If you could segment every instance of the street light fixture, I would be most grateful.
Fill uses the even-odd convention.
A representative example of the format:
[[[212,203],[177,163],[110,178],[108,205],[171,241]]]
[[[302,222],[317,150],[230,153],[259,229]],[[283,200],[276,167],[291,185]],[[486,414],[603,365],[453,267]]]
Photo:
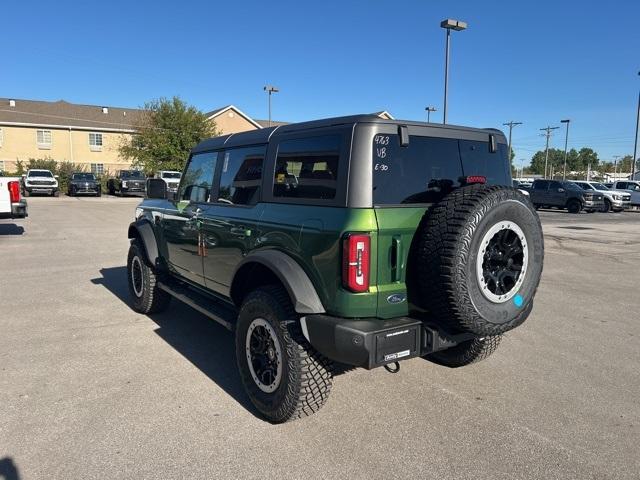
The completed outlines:
[[[432,112],[436,112],[437,110],[436,108],[432,106],[425,107],[425,109],[427,113],[427,123],[430,123],[430,113]]]
[[[271,124],[271,97],[272,93],[276,93],[279,92],[279,88],[276,87],[272,85],[268,85],[264,86],[264,91],[268,92],[268,125],[270,128]]]
[[[560,122],[566,124],[565,146],[564,153],[564,160],[563,177],[563,181],[566,180],[566,176],[567,156],[568,138],[570,119],[564,119]]]
[[[467,29],[467,24],[468,23],[452,19],[446,19],[441,22],[440,27],[446,29],[446,47],[445,70],[444,95],[443,118],[443,124],[446,124],[447,120],[447,111],[448,89],[449,54],[450,50],[450,38],[451,30],[460,31]]]

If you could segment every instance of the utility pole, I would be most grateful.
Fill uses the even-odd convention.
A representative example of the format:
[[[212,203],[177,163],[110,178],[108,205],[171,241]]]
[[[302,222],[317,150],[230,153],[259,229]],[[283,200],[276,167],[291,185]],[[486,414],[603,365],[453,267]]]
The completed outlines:
[[[554,127],[548,126],[539,130],[544,131],[547,133],[541,135],[546,136],[545,158],[545,163],[544,178],[547,179],[547,171],[548,157],[549,139],[551,135],[551,131],[552,131],[559,128],[560,127]]]
[[[640,123],[640,93],[639,91],[638,99],[638,103],[636,121],[636,128],[634,144],[634,152],[632,162],[632,173],[631,180],[635,180],[636,168],[638,137],[638,131]],[[639,77],[640,76],[640,72],[638,72]]]
[[[511,122],[503,123],[504,126],[509,126],[508,149],[509,161],[511,164],[512,146],[512,133],[513,127],[520,125],[522,125],[522,122],[521,122],[509,121]]]
[[[563,177],[563,181],[567,180],[566,179],[567,154],[568,140],[569,129],[570,119],[564,119],[560,122],[566,124],[565,146],[564,153],[564,160]]]
[[[617,181],[617,161],[620,157],[619,155],[615,155],[613,156],[614,162],[614,181]]]

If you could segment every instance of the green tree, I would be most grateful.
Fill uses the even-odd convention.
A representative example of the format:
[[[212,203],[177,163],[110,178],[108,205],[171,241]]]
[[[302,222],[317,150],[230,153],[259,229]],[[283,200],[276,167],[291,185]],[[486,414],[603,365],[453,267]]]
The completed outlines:
[[[131,160],[133,165],[144,170],[148,175],[161,170],[182,170],[192,147],[202,140],[218,134],[215,124],[207,119],[206,115],[194,107],[188,105],[177,96],[170,99],[163,98],[147,102],[144,107],[145,112],[134,127],[137,134],[124,141],[119,149],[122,156]]]

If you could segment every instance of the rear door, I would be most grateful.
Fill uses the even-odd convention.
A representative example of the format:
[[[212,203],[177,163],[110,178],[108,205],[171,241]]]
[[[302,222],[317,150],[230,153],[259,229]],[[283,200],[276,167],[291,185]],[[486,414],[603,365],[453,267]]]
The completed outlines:
[[[548,199],[545,203],[555,206],[564,206],[567,202],[567,198],[568,194],[562,184],[558,181],[550,181],[548,189]]]
[[[216,195],[206,207],[201,216],[201,232],[203,244],[204,274],[207,287],[220,293],[228,295],[233,275],[237,266],[254,246],[258,235],[258,223],[265,205],[260,204],[263,165],[267,145],[259,145],[228,149],[220,153],[220,160],[216,177]]]
[[[460,186],[459,180],[463,173],[457,139],[421,136],[410,136],[409,144],[403,148],[398,134],[376,134],[373,140],[372,150],[373,200],[378,228],[377,257],[378,316],[385,318],[408,314],[408,303],[406,282],[412,266],[407,264],[408,256],[417,227],[424,215],[427,204],[439,201],[447,190]]]

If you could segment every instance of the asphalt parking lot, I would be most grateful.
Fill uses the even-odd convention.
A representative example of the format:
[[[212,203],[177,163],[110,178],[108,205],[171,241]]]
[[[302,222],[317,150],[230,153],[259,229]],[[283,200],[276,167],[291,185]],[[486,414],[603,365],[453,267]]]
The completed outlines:
[[[294,478],[619,479],[640,477],[640,320],[637,291],[640,285],[640,213],[570,215],[560,211],[541,211],[546,243],[545,268],[534,311],[527,324],[507,334],[498,352],[488,360],[466,368],[451,370],[417,358],[403,363],[400,374],[391,375],[383,369],[351,371],[337,377],[328,404],[313,417],[275,427],[257,418],[244,394],[236,368],[231,333],[176,301],[168,312],[148,318],[129,309],[125,276],[126,232],[138,198],[98,198],[29,198],[30,217],[24,220],[0,220],[0,477],[25,479],[184,478]]]

